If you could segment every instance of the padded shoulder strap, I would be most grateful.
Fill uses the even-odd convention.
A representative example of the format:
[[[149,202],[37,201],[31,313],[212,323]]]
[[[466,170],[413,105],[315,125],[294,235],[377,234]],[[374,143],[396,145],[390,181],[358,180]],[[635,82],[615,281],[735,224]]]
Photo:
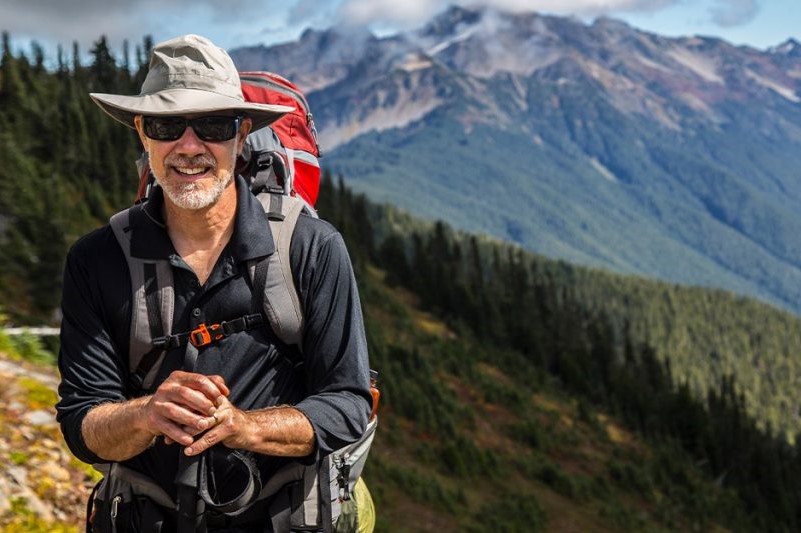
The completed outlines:
[[[171,266],[168,260],[145,260],[131,256],[131,243],[132,235],[131,216],[136,209],[142,208],[138,205],[113,215],[110,220],[110,225],[123,251],[130,271],[132,293],[131,308],[131,322],[129,352],[129,369],[132,375],[136,374],[144,357],[153,352],[155,339],[171,332],[174,308],[174,286]],[[166,352],[162,351],[152,354],[158,358],[149,364],[146,375],[142,377],[142,387],[148,388],[153,382]]]
[[[274,332],[284,344],[302,346],[303,316],[298,293],[295,286],[290,263],[290,246],[291,238],[299,216],[305,204],[301,200],[281,194],[265,193],[256,195],[265,211],[275,245],[277,251],[261,261],[266,261],[266,280],[264,284],[264,295],[263,308]],[[255,288],[256,262],[249,264],[249,272]]]

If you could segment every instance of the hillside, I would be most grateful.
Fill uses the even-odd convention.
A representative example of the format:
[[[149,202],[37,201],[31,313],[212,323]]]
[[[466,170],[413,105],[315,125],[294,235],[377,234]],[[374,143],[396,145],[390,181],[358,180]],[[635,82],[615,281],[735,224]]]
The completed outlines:
[[[270,69],[288,76],[308,91],[328,169],[341,173],[353,188],[432,220],[441,219],[467,231],[487,233],[550,257],[681,283],[724,288],[801,312],[801,190],[796,170],[801,164],[801,56],[794,41],[763,52],[707,37],[665,38],[603,17],[590,25],[565,17],[452,7],[416,30],[379,38],[365,32],[307,31],[297,41],[268,47],[246,47],[231,52],[241,69]]]
[[[521,365],[516,372],[492,362],[498,355],[454,332],[437,318],[418,309],[416,297],[406,291],[386,287],[384,273],[371,267],[362,278],[374,365],[381,370],[382,395],[381,426],[365,475],[377,504],[380,531],[406,532],[451,531],[505,531],[586,532],[641,531],[728,530],[720,524],[737,524],[730,516],[741,516],[729,491],[722,490],[669,444],[651,445],[614,418],[561,391],[514,353],[505,354],[506,361]],[[7,532],[81,531],[83,503],[91,483],[90,469],[70,458],[53,425],[53,368],[19,363],[0,355],[0,377],[8,385],[0,398],[0,472],[0,489],[8,496],[5,507],[0,502],[0,529]]]
[[[720,489],[669,443],[647,443],[619,421],[559,387],[521,355],[471,341],[469,334],[458,334],[434,316],[420,311],[412,294],[377,283],[385,274],[372,268],[360,279],[369,303],[366,307],[373,365],[381,370],[383,388],[382,431],[365,475],[381,512],[380,531],[649,531],[732,528],[736,522],[710,510],[709,504],[744,518],[732,492]],[[669,477],[682,478],[683,487]],[[409,516],[422,517],[410,523]]]
[[[799,371],[799,318],[766,305],[721,291],[677,286],[593,270],[528,254],[516,247],[456,233],[443,224],[424,224],[390,208],[371,205],[366,199],[326,180],[321,190],[320,212],[344,232],[362,283],[373,261],[386,270],[389,286],[404,286],[416,294],[422,308],[436,315],[454,335],[454,342],[423,347],[402,338],[399,347],[387,346],[387,331],[405,322],[396,318],[383,328],[368,319],[373,365],[402,365],[395,377],[414,370],[414,382],[400,383],[397,398],[409,406],[402,413],[429,423],[451,417],[435,415],[437,407],[450,402],[439,390],[451,382],[443,373],[478,380],[490,386],[489,396],[507,407],[523,391],[520,413],[527,417],[526,391],[554,387],[578,402],[579,412],[595,408],[609,411],[669,456],[658,459],[671,462],[674,453],[693,462],[706,478],[731,489],[737,496],[723,516],[746,514],[733,523],[762,530],[791,530],[801,523],[794,471],[801,475],[799,448],[790,444],[799,430],[794,408]],[[477,362],[501,370],[483,377],[471,369]],[[485,464],[485,459],[468,449],[460,462]],[[455,451],[446,444],[433,457],[447,457]],[[510,377],[517,388],[503,392],[504,376]],[[462,413],[458,401],[449,410]],[[422,439],[429,440],[430,432],[423,428]],[[435,426],[449,436],[449,427]]]
[[[455,325],[466,325],[480,338],[519,350],[538,364],[550,369],[567,343],[577,350],[608,350],[606,356],[614,363],[622,363],[635,351],[646,349],[667,366],[671,381],[686,385],[700,399],[729,379],[734,380],[746,410],[764,427],[793,443],[801,428],[797,414],[801,408],[796,391],[801,382],[801,320],[796,315],[726,291],[678,285],[584,267],[528,253],[520,247],[456,231],[441,223],[430,224],[388,207],[366,203],[367,224],[375,234],[374,257],[393,272],[393,282],[409,287],[420,295],[425,307]],[[592,361],[588,379],[600,379],[592,374],[602,362]]]

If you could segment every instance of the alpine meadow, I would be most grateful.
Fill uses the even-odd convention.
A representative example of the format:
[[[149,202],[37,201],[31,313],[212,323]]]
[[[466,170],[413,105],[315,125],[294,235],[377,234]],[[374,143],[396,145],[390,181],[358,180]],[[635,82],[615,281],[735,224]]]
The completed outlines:
[[[760,191],[783,188],[799,156],[780,151],[797,144],[756,144],[749,155],[730,145],[725,119],[714,126],[698,122],[691,135],[682,128],[655,129],[601,100],[578,60],[553,61],[532,80],[502,72],[475,78],[454,74],[453,64],[476,57],[464,49],[450,49],[448,60],[414,51],[421,68],[403,70],[428,79],[437,106],[406,108],[393,127],[379,128],[347,94],[370,66],[380,71],[387,41],[358,50],[373,57],[356,65],[328,62],[324,53],[308,63],[309,77],[269,58],[255,60],[257,49],[231,53],[246,68],[272,69],[299,83],[310,96],[323,140],[332,139],[317,205],[319,214],[342,231],[352,256],[364,306],[372,368],[378,369],[381,398],[379,430],[363,475],[375,499],[379,531],[796,531],[801,529],[801,356],[801,335],[796,278],[796,189],[786,188],[783,201]],[[61,272],[66,251],[79,235],[106,223],[111,214],[132,203],[138,182],[134,162],[141,150],[135,134],[110,121],[89,99],[88,92],[138,94],[153,40],[114,53],[100,36],[83,65],[77,45],[49,60],[40,45],[14,52],[5,33],[0,78],[0,263],[2,325],[58,325]],[[51,429],[22,421],[26,411],[45,409],[54,393],[32,376],[55,373],[52,354],[34,338],[0,334],[0,359],[30,371],[31,377],[3,377],[0,399],[0,526],[3,531],[80,531],[83,504],[60,496],[36,444]],[[492,129],[479,119],[466,130],[467,110],[519,105],[514,86],[529,82],[529,113],[541,142],[524,146],[512,127]],[[472,26],[481,13],[454,9],[429,26],[429,35]],[[607,19],[588,29],[616,37],[634,50],[646,37]],[[748,182],[732,170],[764,148],[775,163]],[[76,490],[85,497],[97,474],[75,463],[57,442]],[[773,93],[767,96],[784,117],[776,129],[801,126],[798,103]],[[603,207],[573,218],[589,195],[610,201],[620,183],[631,186],[604,218]],[[345,57],[336,35],[307,32],[301,40]],[[565,19],[547,18],[539,24],[565,29],[562,38],[583,36]],[[698,215],[701,203],[718,222],[677,227]],[[669,95],[642,78],[627,91]],[[400,72],[388,68],[383,83],[410,88]],[[745,239],[755,244],[730,263],[723,259]],[[493,94],[493,100],[461,100],[461,90]],[[594,121],[573,119],[570,108],[599,114]],[[347,124],[343,114],[361,109],[364,121]],[[723,42],[700,42],[691,46],[730,50]],[[745,125],[736,131],[743,145],[753,141]],[[766,129],[768,118],[742,116]],[[595,189],[568,186],[592,178]],[[650,111],[665,124],[678,118]],[[410,51],[396,42],[409,68]],[[682,190],[678,196],[662,196],[671,187]],[[626,214],[629,231],[615,224]],[[384,90],[382,102],[401,96]],[[720,246],[704,256],[708,240]],[[764,218],[779,210],[773,227]],[[661,152],[646,143],[659,139]]]

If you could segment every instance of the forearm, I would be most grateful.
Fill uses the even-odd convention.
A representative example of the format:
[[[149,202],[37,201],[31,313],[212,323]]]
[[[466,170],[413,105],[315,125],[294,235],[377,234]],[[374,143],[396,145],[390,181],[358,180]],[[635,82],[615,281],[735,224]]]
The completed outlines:
[[[314,451],[315,445],[315,435],[312,425],[303,413],[293,407],[285,406],[279,406],[245,413],[247,424],[245,448],[251,451],[266,455],[290,457],[300,457],[308,455]]]
[[[81,428],[82,436],[87,447],[100,457],[110,461],[122,461],[138,455],[152,445],[156,435],[146,427],[146,407],[149,397],[144,397],[117,403],[105,403],[98,406],[89,411],[83,421]]]

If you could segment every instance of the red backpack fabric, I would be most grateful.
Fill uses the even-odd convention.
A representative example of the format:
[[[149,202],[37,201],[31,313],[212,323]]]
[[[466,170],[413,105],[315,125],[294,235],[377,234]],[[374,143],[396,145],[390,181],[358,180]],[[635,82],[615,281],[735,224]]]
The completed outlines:
[[[296,108],[293,112],[288,113],[269,126],[277,136],[286,152],[286,161],[290,182],[290,194],[301,196],[310,206],[314,207],[319,193],[320,175],[319,157],[321,156],[317,137],[317,133],[308,103],[302,91],[295,85],[278,74],[264,71],[251,71],[240,73],[242,92],[247,102],[287,105]]]

